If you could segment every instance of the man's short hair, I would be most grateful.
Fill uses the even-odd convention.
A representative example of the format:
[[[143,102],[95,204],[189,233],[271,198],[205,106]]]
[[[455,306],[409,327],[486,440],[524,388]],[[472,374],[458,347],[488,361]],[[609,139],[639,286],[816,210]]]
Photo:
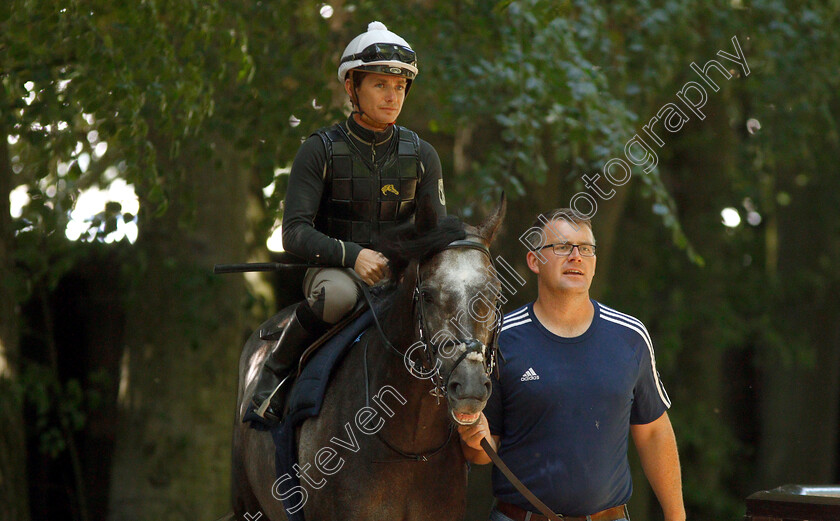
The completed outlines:
[[[572,225],[576,228],[580,225],[584,225],[590,228],[594,232],[592,225],[591,220],[570,208],[558,208],[539,214],[532,225],[532,226],[543,230],[547,223],[556,220],[562,220]]]

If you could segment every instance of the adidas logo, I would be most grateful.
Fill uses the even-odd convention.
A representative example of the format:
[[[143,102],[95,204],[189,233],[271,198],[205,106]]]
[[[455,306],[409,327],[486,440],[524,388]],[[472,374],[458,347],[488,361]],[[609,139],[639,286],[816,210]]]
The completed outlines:
[[[523,381],[538,380],[540,377],[536,373],[533,368],[529,368],[522,376],[520,380]]]

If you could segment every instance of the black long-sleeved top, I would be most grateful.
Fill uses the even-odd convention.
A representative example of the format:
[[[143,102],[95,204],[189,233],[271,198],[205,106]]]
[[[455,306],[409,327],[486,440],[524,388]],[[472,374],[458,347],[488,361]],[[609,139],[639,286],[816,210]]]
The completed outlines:
[[[357,258],[363,247],[356,243],[329,237],[314,227],[314,221],[321,204],[327,170],[327,153],[320,136],[312,135],[301,146],[293,163],[284,204],[284,215],[282,225],[282,237],[285,250],[310,262],[316,262],[332,266],[353,267]],[[428,142],[421,139],[418,152],[422,167],[414,199],[419,203],[425,195],[429,194],[438,217],[446,215],[445,200],[443,194],[441,162],[436,151]],[[376,165],[385,160],[391,139],[397,139],[392,125],[382,132],[374,132],[363,127],[351,118],[341,124],[348,132],[358,149],[371,164],[376,157]]]

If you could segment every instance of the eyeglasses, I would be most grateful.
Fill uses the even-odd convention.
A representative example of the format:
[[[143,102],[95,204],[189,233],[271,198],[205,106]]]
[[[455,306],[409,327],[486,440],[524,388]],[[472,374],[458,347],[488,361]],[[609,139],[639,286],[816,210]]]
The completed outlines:
[[[346,56],[340,61],[342,63],[359,59],[366,63],[377,61],[387,61],[394,60],[414,66],[416,63],[416,53],[411,49],[401,45],[381,43],[376,43],[367,47],[361,52]]]
[[[551,247],[555,255],[560,256],[569,256],[574,248],[577,247],[581,256],[586,257],[594,257],[596,253],[596,245],[588,244],[557,243],[555,244],[549,244],[540,248],[540,250]]]

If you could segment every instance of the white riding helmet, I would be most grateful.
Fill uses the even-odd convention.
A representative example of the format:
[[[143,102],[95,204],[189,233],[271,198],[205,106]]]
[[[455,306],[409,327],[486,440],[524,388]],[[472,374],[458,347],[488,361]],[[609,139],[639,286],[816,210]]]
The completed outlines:
[[[415,78],[418,73],[416,54],[405,40],[396,34],[387,30],[386,26],[379,21],[369,23],[367,32],[360,34],[351,41],[343,52],[338,71],[338,77],[340,82],[344,83],[347,73],[352,70],[358,70],[403,76],[410,82]]]

